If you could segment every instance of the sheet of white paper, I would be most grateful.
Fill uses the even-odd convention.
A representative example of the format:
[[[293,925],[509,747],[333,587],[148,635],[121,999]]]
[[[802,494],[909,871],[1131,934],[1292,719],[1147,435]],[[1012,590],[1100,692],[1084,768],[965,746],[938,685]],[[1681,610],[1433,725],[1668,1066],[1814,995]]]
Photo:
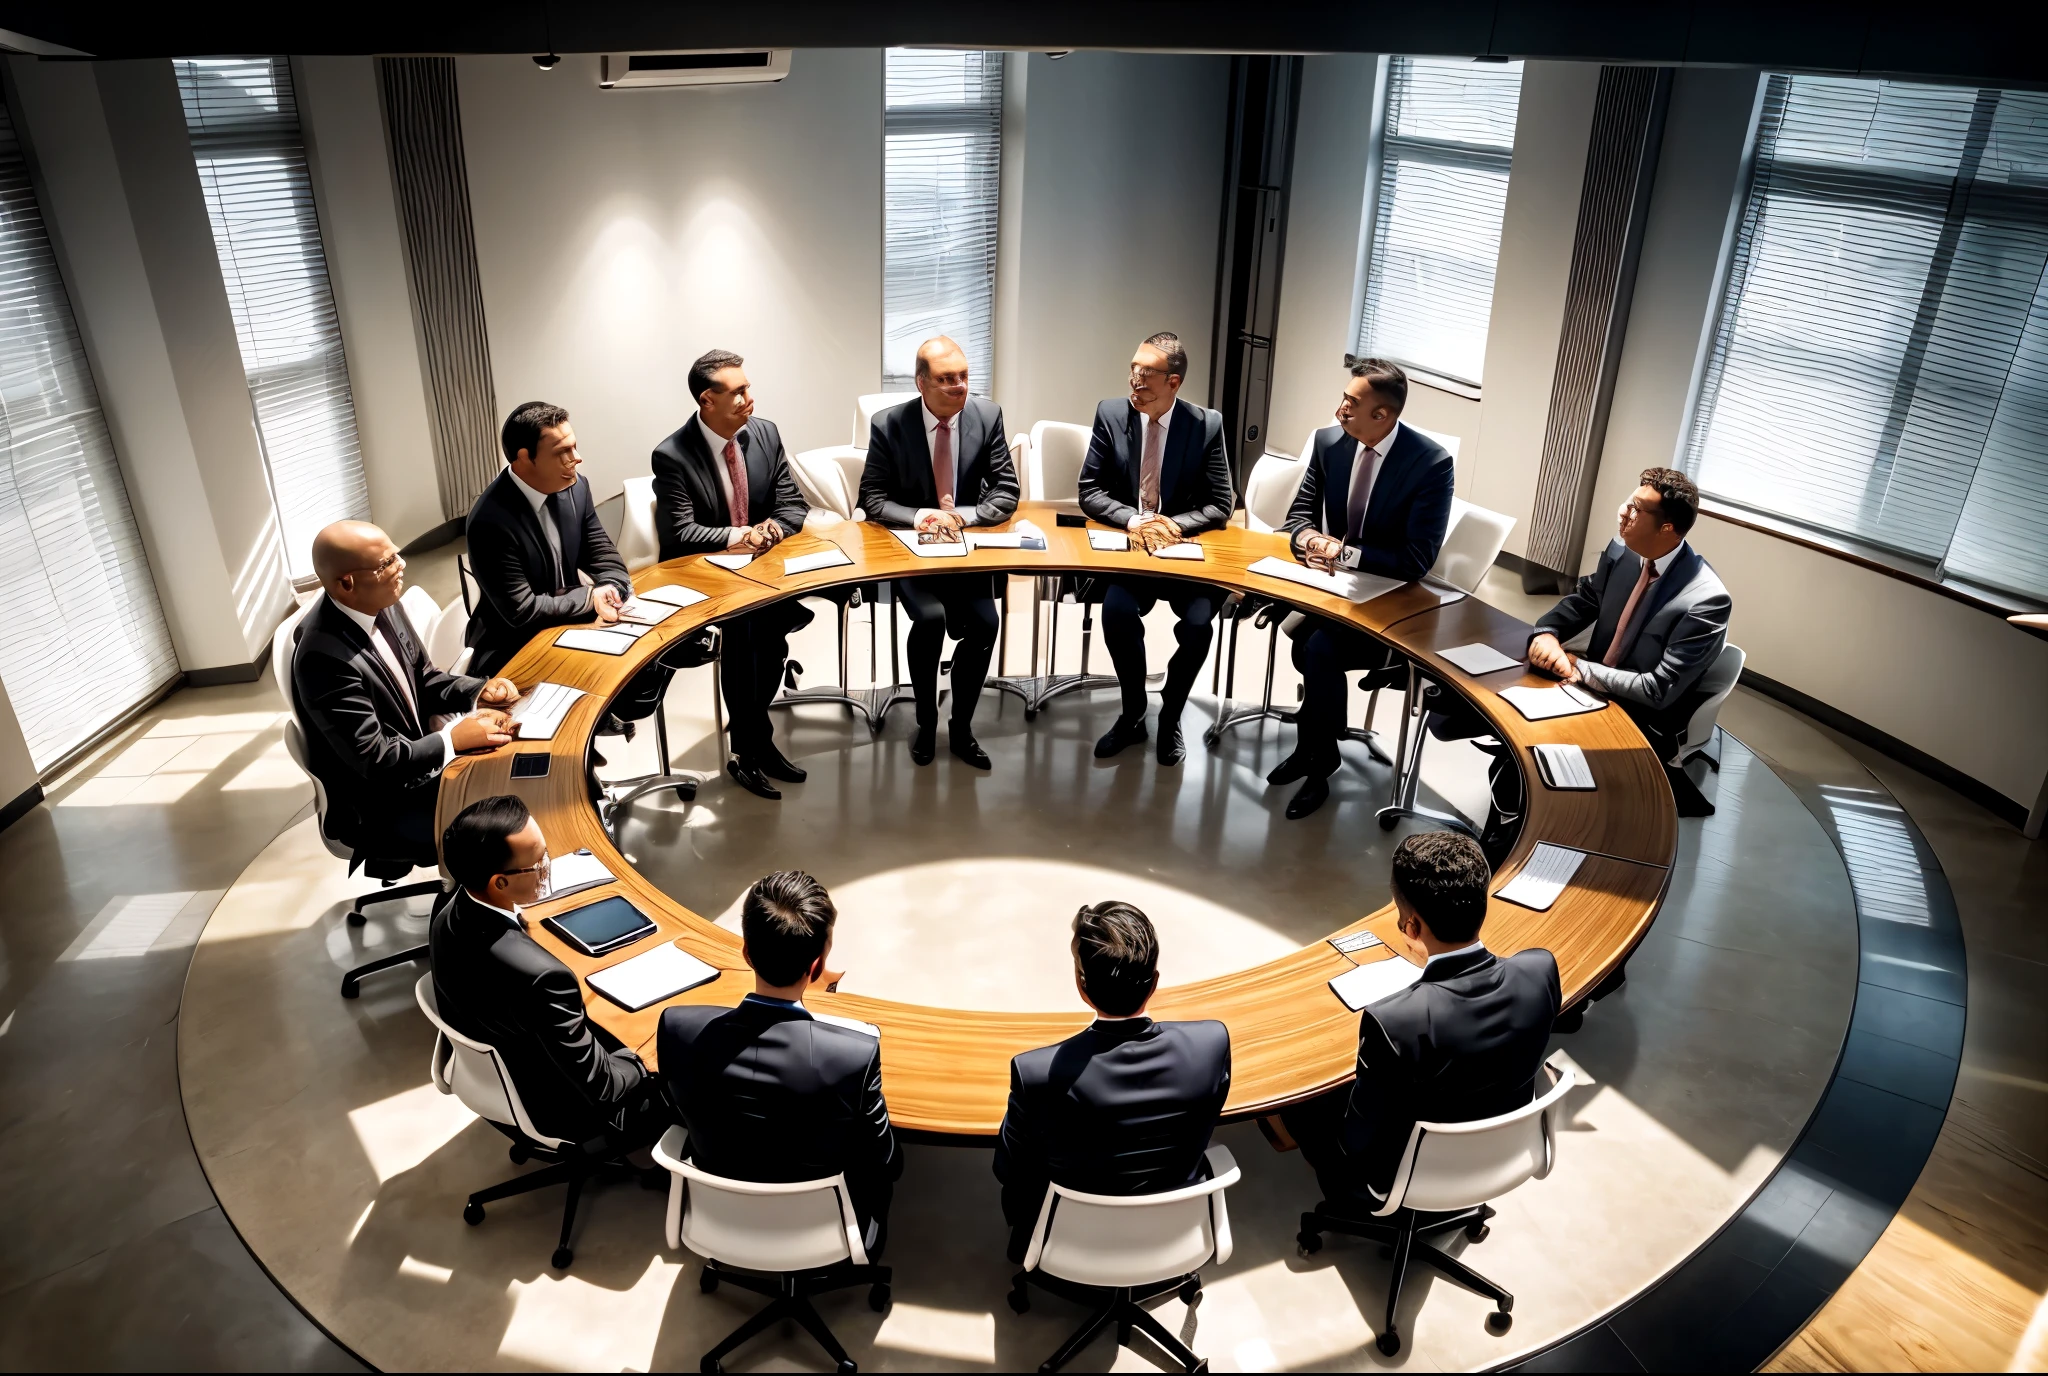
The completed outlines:
[[[586,978],[592,987],[629,1010],[637,1011],[718,977],[719,970],[670,942],[591,974]]]
[[[572,628],[561,633],[554,643],[560,647],[618,656],[631,647],[636,637],[620,634],[612,628]]]
[[[1122,532],[1095,530],[1090,529],[1087,533],[1091,549],[1104,552],[1126,552],[1130,546],[1130,540],[1127,533]]]
[[[613,881],[616,877],[605,865],[587,850],[581,850],[551,859],[549,877],[549,898],[556,898]]]
[[[1044,552],[1048,547],[1048,542],[1043,530],[1028,518],[1016,522],[1012,531],[1020,537],[1020,548]]]
[[[1597,787],[1583,749],[1575,744],[1540,743],[1533,746],[1545,784],[1554,789],[1573,790],[1593,790]]]
[[[918,531],[897,529],[890,532],[913,553],[924,558],[954,558],[965,557],[970,551],[970,546],[965,540],[949,542],[921,543]]]
[[[1585,852],[1540,842],[1524,866],[1511,881],[1497,892],[1497,898],[1543,912],[1553,905],[1585,859]]]
[[[969,533],[966,537],[969,547],[974,549],[989,548],[1016,549],[1022,546],[1022,535],[1016,531],[1009,532]]]
[[[584,694],[582,690],[549,681],[538,684],[513,705],[510,713],[519,738],[525,740],[543,740],[552,739],[569,707]]]
[[[878,1026],[862,1021],[842,1016],[824,1013],[809,1009],[814,1020],[827,1023],[858,1032],[879,1040],[880,1034]]]
[[[1465,672],[1477,676],[1522,666],[1523,661],[1510,658],[1484,643],[1474,643],[1438,652],[1440,656]]]
[[[679,608],[686,608],[708,599],[709,594],[679,584],[671,584],[650,589],[637,595],[640,600],[664,603]]]
[[[1186,541],[1177,544],[1156,549],[1150,552],[1154,558],[1202,561],[1204,557],[1202,546],[1196,542]]]
[[[756,557],[750,553],[720,553],[706,556],[707,562],[731,571],[742,570]]]
[[[1515,686],[1501,689],[1499,695],[1511,704],[1528,720],[1538,721],[1597,710],[1606,705],[1598,699],[1575,692],[1564,685],[1553,687]]]
[[[1421,968],[1396,955],[1389,959],[1361,965],[1329,981],[1329,987],[1350,1010],[1357,1011],[1416,983],[1422,975]]]
[[[1250,572],[1293,582],[1335,595],[1356,603],[1366,602],[1404,585],[1397,580],[1353,571],[1326,572],[1312,569],[1291,561],[1269,556],[1257,561],[1248,568]]]
[[[842,550],[834,548],[812,554],[792,557],[785,561],[784,576],[800,574],[821,569],[851,564],[855,562]]]
[[[620,609],[621,618],[629,623],[648,625],[658,624],[678,611],[680,607],[664,601],[638,597],[627,599]]]

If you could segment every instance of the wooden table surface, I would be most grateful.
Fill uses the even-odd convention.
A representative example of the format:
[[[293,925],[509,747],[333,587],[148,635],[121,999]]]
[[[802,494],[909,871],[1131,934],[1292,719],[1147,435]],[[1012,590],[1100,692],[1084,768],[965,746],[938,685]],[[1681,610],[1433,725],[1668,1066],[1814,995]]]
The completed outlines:
[[[621,892],[653,919],[666,938],[722,970],[719,978],[671,1002],[733,1005],[753,986],[735,935],[666,895],[638,874],[613,845],[587,795],[584,760],[603,707],[668,643],[739,611],[832,586],[926,573],[1120,571],[1186,578],[1262,595],[1366,629],[1427,666],[1431,675],[1471,701],[1516,754],[1530,797],[1521,838],[1495,876],[1495,890],[1512,878],[1539,841],[1591,852],[1566,892],[1544,913],[1494,899],[1483,937],[1501,955],[1540,945],[1557,956],[1567,1005],[1595,987],[1639,942],[1663,899],[1677,837],[1675,805],[1660,765],[1629,717],[1617,707],[1533,724],[1495,695],[1501,686],[1552,682],[1526,669],[1472,678],[1436,652],[1481,640],[1519,659],[1529,626],[1469,596],[1443,606],[1437,593],[1412,583],[1359,606],[1300,584],[1249,572],[1249,566],[1269,554],[1291,559],[1283,537],[1231,528],[1204,535],[1202,562],[1094,551],[1082,529],[1057,526],[1050,505],[1026,503],[1017,514],[1045,531],[1048,550],[982,549],[963,559],[920,559],[884,527],[851,522],[794,536],[736,573],[693,557],[645,568],[634,580],[639,590],[679,583],[711,595],[647,632],[625,655],[613,657],[555,647],[556,629],[538,635],[503,671],[525,690],[545,680],[585,689],[550,742],[520,742],[453,762],[441,776],[439,827],[470,802],[506,791],[522,796],[540,820],[552,854],[588,848],[618,876],[620,883],[534,906],[532,934],[581,976],[652,949],[653,938],[594,959],[562,943],[536,919]],[[1219,1018],[1231,1028],[1234,1070],[1228,1117],[1268,1112],[1348,1079],[1355,1059],[1358,1019],[1326,986],[1354,962],[1323,941],[1284,957],[1221,977],[1160,990],[1149,1011],[1160,1018]],[[894,1124],[915,1133],[984,1139],[997,1131],[1006,1102],[1009,1060],[1015,1053],[1066,1037],[1088,1021],[1083,1012],[1007,1013],[935,1008],[845,994],[815,993],[806,1000],[819,1010],[866,1020],[881,1028],[884,1086]],[[1552,791],[1540,784],[1530,747],[1543,742],[1576,742],[1584,748],[1598,788],[1592,793]],[[632,1014],[591,991],[589,1016],[653,1065],[660,1005]],[[1392,905],[1370,914],[1331,913],[1331,935],[1366,928],[1396,944]],[[784,560],[837,546],[853,564],[784,577]],[[546,777],[513,780],[512,758],[532,751],[552,756]],[[1396,959],[1388,945],[1365,953],[1368,959]],[[1357,827],[1378,825],[1360,812]]]

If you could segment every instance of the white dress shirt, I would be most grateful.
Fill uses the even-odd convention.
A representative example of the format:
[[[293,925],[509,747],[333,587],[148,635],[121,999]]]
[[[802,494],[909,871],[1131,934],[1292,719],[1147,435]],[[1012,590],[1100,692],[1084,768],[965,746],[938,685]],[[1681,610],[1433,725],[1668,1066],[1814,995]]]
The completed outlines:
[[[416,715],[425,726],[425,718],[420,712],[414,685],[403,660],[377,624],[375,619],[328,597],[329,602],[361,628]],[[436,734],[443,744],[442,760],[433,773],[438,773],[457,753],[452,740],[453,720]]]
[[[729,515],[732,510],[734,491],[724,456],[727,440],[720,437],[706,423],[701,412],[694,418],[700,434],[713,456],[715,473],[725,505],[725,512]],[[739,541],[749,528],[745,526],[727,527],[729,546]],[[737,438],[737,430],[733,438]]]
[[[1148,414],[1132,406],[1139,416],[1140,428],[1138,455],[1139,466],[1135,495],[1139,516],[1127,521],[1127,527],[1133,532],[1144,516],[1154,513],[1144,511],[1142,469],[1151,426],[1157,425],[1160,431],[1161,479],[1163,485],[1163,465],[1165,449],[1176,404],[1170,404],[1160,419],[1155,420]]]
[[[1589,686],[1613,696],[1618,694],[1619,676],[1636,677],[1635,671],[1611,668],[1589,655],[1581,655],[1576,659],[1581,679]],[[1667,574],[1671,564],[1686,545],[1682,539],[1678,546],[1652,562],[1657,574],[1650,584],[1651,589]],[[1639,608],[1637,613],[1639,633],[1645,613]],[[1643,596],[1648,597],[1651,591],[1647,588]]]
[[[508,467],[508,472],[534,512],[544,538],[554,557],[559,585],[572,592],[581,591],[582,609],[588,609],[590,595],[594,589],[585,583],[571,588],[570,571],[564,566],[559,531],[546,505],[550,494],[540,492],[529,485]]]
[[[1449,951],[1440,952],[1430,955],[1424,966],[1425,974],[1429,966],[1441,960],[1465,956],[1473,952],[1486,950],[1482,941],[1476,939],[1465,946]]]
[[[524,931],[528,924],[522,914],[520,907],[516,904],[509,910],[477,898],[474,892],[470,891],[469,896],[482,907],[503,917],[511,928]]]

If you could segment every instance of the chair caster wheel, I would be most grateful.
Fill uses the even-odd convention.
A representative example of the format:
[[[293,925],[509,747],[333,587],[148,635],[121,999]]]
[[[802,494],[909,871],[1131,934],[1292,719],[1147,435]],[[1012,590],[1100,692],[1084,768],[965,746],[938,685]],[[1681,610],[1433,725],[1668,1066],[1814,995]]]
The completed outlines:
[[[890,1284],[885,1283],[877,1283],[871,1286],[868,1296],[868,1304],[871,1310],[878,1313],[887,1313],[892,1306],[892,1296]]]
[[[1465,1229],[1465,1235],[1469,1243],[1476,1244],[1482,1242],[1490,1235],[1490,1225],[1482,1223]]]
[[[1486,1325],[1489,1331],[1497,1335],[1506,1333],[1510,1330],[1513,1320],[1512,1314],[1504,1311],[1497,1311],[1486,1316]]]
[[[1208,1361],[1205,1357],[1188,1369],[1190,1373],[1198,1373],[1202,1376],[1206,1376],[1210,1370],[1210,1366]]]
[[[341,996],[345,999],[356,999],[359,995],[359,983],[353,979],[343,979],[340,990]]]
[[[1020,1287],[1011,1290],[1007,1297],[1009,1306],[1015,1313],[1020,1314],[1026,1313],[1030,1308],[1030,1298],[1027,1291]]]
[[[723,1368],[721,1363],[718,1359],[706,1356],[700,1363],[700,1371],[706,1373],[721,1373]]]
[[[1206,746],[1212,750],[1217,748],[1221,740],[1221,733],[1212,728],[1204,732],[1203,738]]]
[[[479,1225],[484,1221],[485,1210],[479,1203],[470,1202],[465,1205],[462,1216],[465,1222],[471,1226]]]
[[[1179,1289],[1179,1298],[1186,1305],[1193,1306],[1199,1303],[1203,1294],[1202,1284],[1199,1277],[1192,1277]]]
[[[1392,831],[1399,822],[1399,817],[1382,812],[1377,819],[1380,827],[1384,831]]]
[[[573,1260],[573,1251],[566,1247],[558,1247],[551,1256],[551,1264],[555,1270],[567,1270]]]
[[[515,1165],[522,1165],[530,1159],[530,1151],[524,1143],[514,1143],[510,1148],[508,1154],[511,1163]]]
[[[1321,1234],[1304,1231],[1297,1234],[1298,1249],[1301,1255],[1308,1256],[1313,1255],[1320,1251],[1323,1245],[1323,1240]]]
[[[708,1266],[699,1272],[699,1288],[701,1293],[708,1294],[714,1293],[719,1288],[719,1275]]]
[[[358,910],[351,910],[347,915],[346,921],[349,926],[361,927],[366,924],[367,919],[365,914]]]
[[[837,1365],[836,1370],[839,1376],[853,1376],[858,1370],[856,1362],[849,1358],[841,1361]]]
[[[1376,1346],[1383,1355],[1391,1357],[1397,1354],[1401,1347],[1401,1340],[1397,1332],[1389,1331],[1379,1335],[1376,1339]]]
[[[1026,709],[1025,714],[1026,722],[1035,721],[1038,715],[1038,709]]]

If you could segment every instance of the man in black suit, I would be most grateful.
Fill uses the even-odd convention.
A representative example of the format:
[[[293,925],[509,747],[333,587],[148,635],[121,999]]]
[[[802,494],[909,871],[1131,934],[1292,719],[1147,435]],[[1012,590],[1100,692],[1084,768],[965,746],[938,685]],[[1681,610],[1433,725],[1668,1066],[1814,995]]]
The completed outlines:
[[[1005,1217],[1012,1229],[1010,1257],[1021,1263],[1050,1181],[1091,1194],[1132,1195],[1168,1191],[1206,1178],[1205,1152],[1231,1085],[1231,1052],[1228,1028],[1218,1021],[1154,1022],[1143,1012],[1157,986],[1158,941],[1150,920],[1131,904],[1111,901],[1082,908],[1075,919],[1073,948],[1079,996],[1098,1014],[1093,1025],[1063,1042],[1020,1054],[1012,1062],[1010,1095],[994,1158]]]
[[[660,555],[664,561],[694,554],[727,552],[759,554],[801,529],[810,509],[798,489],[776,425],[754,414],[755,403],[740,355],[715,348],[693,362],[687,380],[700,411],[656,447],[652,456]],[[803,782],[808,772],[787,759],[775,744],[769,706],[782,683],[790,635],[813,617],[794,597],[722,622],[721,683],[730,725],[728,773],[746,789],[772,801],[782,796],[772,781]]]
[[[891,527],[914,529],[941,540],[960,540],[964,528],[1008,521],[1017,507],[1019,486],[999,406],[969,394],[969,365],[957,342],[942,336],[927,341],[917,350],[915,383],[921,397],[875,415],[860,487],[860,505],[868,519]],[[992,766],[973,735],[971,721],[984,684],[1000,627],[996,603],[1002,577],[985,574],[943,574],[896,581],[894,592],[913,622],[907,645],[918,719],[911,755],[920,766],[935,758],[938,663],[948,634],[959,642],[953,658],[949,750],[978,770]]]
[[[1345,568],[1408,582],[1422,577],[1435,564],[1445,538],[1454,494],[1454,464],[1449,452],[1398,420],[1407,396],[1407,376],[1397,365],[1376,358],[1356,361],[1336,412],[1338,425],[1317,431],[1308,465],[1285,525],[1298,560],[1315,569]],[[1309,617],[1293,633],[1293,659],[1304,680],[1295,751],[1267,776],[1270,784],[1304,781],[1285,812],[1295,820],[1316,811],[1328,797],[1328,778],[1339,766],[1338,742],[1346,714],[1348,671],[1384,668],[1393,662],[1392,652],[1374,637],[1320,617]]]
[[[367,522],[343,521],[326,526],[315,538],[311,558],[325,592],[298,622],[291,672],[291,703],[306,740],[309,768],[328,793],[325,825],[330,836],[355,848],[351,868],[369,859],[407,859],[422,867],[436,864],[434,822],[439,772],[459,752],[492,749],[513,739],[503,709],[517,699],[519,690],[507,679],[452,676],[433,666],[399,604],[406,564],[384,532]],[[434,717],[457,718],[436,729]]]
[[[878,1257],[885,1242],[888,1206],[903,1164],[881,1089],[878,1038],[872,1026],[812,1013],[801,1001],[810,987],[837,983],[826,967],[837,913],[825,888],[805,872],[787,871],[765,877],[750,889],[742,905],[743,955],[755,974],[755,989],[732,1009],[701,1005],[670,1007],[663,1012],[657,1032],[661,1072],[674,1108],[688,1131],[693,1164],[718,1176],[757,1182],[802,1182],[844,1174],[870,1260]]]
[[[580,1143],[605,1135],[620,1151],[647,1147],[673,1122],[653,1080],[635,1052],[619,1046],[587,1018],[578,976],[531,937],[521,908],[547,898],[549,858],[540,826],[519,798],[503,794],[469,805],[450,824],[442,837],[443,858],[459,889],[435,913],[428,933],[437,1010],[450,1027],[499,1051],[534,1127],[549,1135]]]
[[[1129,397],[1100,402],[1078,486],[1080,504],[1088,517],[1128,532],[1134,544],[1149,552],[1227,524],[1236,500],[1219,414],[1177,398],[1189,364],[1179,337],[1161,331],[1138,346],[1129,369]],[[1095,746],[1095,758],[1106,758],[1146,739],[1147,671],[1143,617],[1163,597],[1176,612],[1176,645],[1161,694],[1157,756],[1161,765],[1177,765],[1185,756],[1179,717],[1212,642],[1214,616],[1224,594],[1206,585],[1161,576],[1110,579],[1103,603],[1103,634],[1122,690],[1122,714]]]
[[[1369,1212],[1384,1202],[1416,1122],[1475,1122],[1531,1103],[1561,999],[1557,962],[1549,951],[1534,947],[1502,959],[1489,952],[1478,938],[1486,913],[1490,870],[1477,843],[1459,833],[1440,831],[1409,836],[1395,849],[1392,886],[1400,932],[1424,969],[1418,982],[1367,1007],[1362,1013],[1355,1082],[1282,1114],[1284,1123],[1314,1168],[1325,1199],[1338,1212]]]
[[[633,586],[624,563],[596,515],[589,482],[579,475],[580,455],[566,409],[537,400],[515,408],[502,427],[501,444],[508,465],[476,500],[466,522],[467,552],[481,595],[465,636],[473,651],[471,667],[483,675],[497,672],[541,629],[583,622],[614,623]]]

